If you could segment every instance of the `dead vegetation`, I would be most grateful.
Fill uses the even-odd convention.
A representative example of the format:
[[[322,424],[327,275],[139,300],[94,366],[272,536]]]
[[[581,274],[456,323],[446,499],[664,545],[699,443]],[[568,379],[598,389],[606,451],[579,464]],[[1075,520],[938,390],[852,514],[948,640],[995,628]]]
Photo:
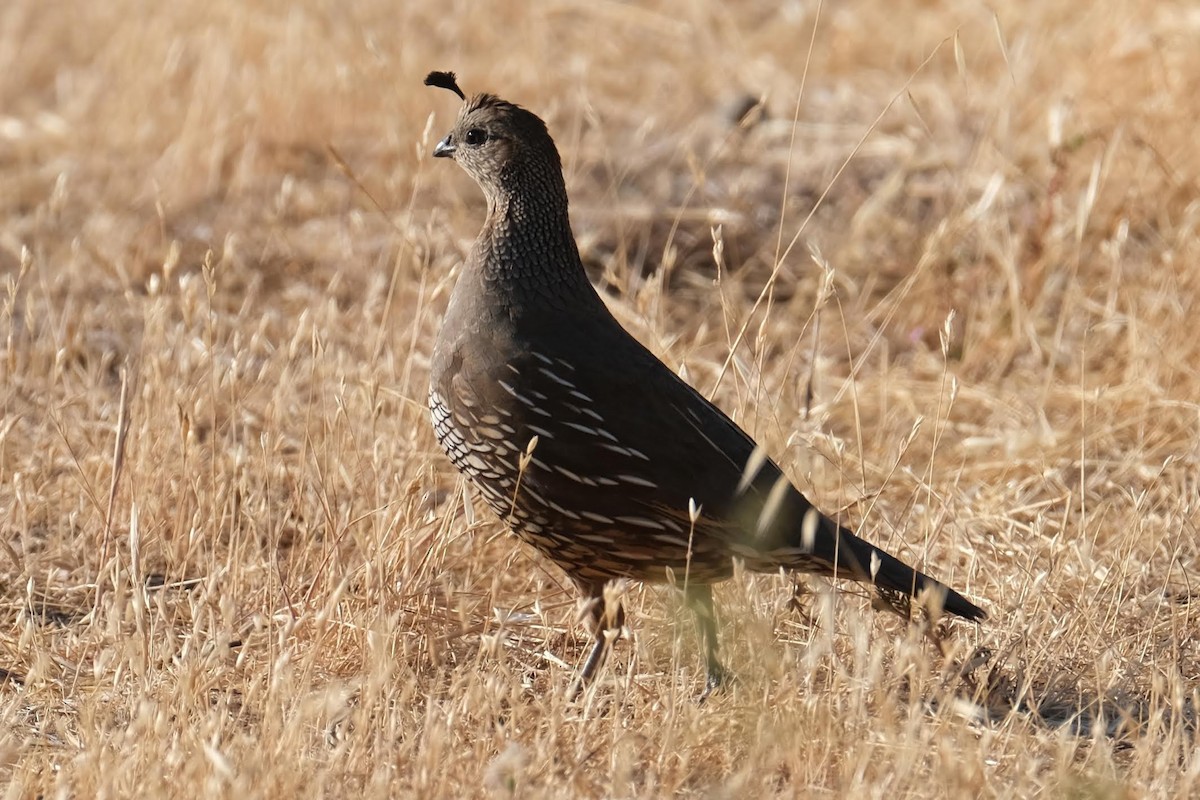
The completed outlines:
[[[1189,797],[1198,791],[1200,491],[1200,156],[1193,131],[1200,112],[1200,16],[1185,2],[943,4],[939,3],[548,4],[173,2],[9,0],[0,11],[0,768],[9,796],[520,796]],[[825,510],[846,508],[868,536],[982,600],[993,620],[930,637],[837,586],[742,574],[718,590],[736,688],[699,707],[694,636],[670,590],[630,588],[631,632],[584,703],[568,704],[565,692],[588,645],[560,574],[519,547],[467,494],[435,447],[425,411],[427,355],[456,267],[482,219],[482,200],[467,178],[427,157],[453,107],[420,81],[429,69],[456,69],[467,91],[493,90],[546,116],[563,152],[583,256],[621,320],[757,435]]]

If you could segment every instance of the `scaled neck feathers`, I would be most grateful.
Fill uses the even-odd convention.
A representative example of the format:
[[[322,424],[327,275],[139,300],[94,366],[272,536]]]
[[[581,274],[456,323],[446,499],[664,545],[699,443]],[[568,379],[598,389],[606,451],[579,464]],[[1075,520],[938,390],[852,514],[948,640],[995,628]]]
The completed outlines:
[[[547,298],[570,298],[577,304],[581,296],[598,299],[585,274],[570,224],[566,191],[560,168],[556,164],[527,162],[501,176],[499,184],[487,192],[488,214],[471,258],[482,272],[481,277],[495,289]]]

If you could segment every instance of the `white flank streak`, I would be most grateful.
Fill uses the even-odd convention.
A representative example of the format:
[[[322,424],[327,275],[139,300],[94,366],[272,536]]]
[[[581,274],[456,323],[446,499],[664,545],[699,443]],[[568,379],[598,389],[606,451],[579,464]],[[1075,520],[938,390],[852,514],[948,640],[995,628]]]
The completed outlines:
[[[581,519],[580,514],[565,508],[556,503],[552,502],[548,504],[551,509],[573,520],[577,520]]]
[[[640,527],[658,530],[665,530],[664,526],[657,522],[647,518],[632,516],[617,516],[616,521]]]
[[[581,483],[586,483],[585,479],[575,473],[560,466],[555,466],[554,470],[574,481]]]
[[[597,513],[586,511],[579,512],[582,517],[603,524],[613,524],[614,520],[611,518]]]
[[[543,367],[538,371],[556,383],[569,389],[573,389],[574,385],[568,381],[558,376],[555,373]]]
[[[552,415],[536,405],[534,401],[527,397],[517,392],[514,387],[502,380],[496,381],[504,390],[537,413],[546,417],[551,417]]]
[[[564,425],[588,435],[597,435],[597,431],[593,428],[575,423],[569,422],[563,422]]]
[[[573,390],[568,393],[573,397],[587,403],[591,403],[594,402],[592,398],[583,393],[576,390]]]
[[[552,433],[545,429],[531,424],[527,424],[527,428],[541,437],[544,437],[548,439],[553,439],[554,437]]]
[[[627,483],[654,489],[658,488],[657,484],[637,476],[625,474],[616,475],[617,480]]]

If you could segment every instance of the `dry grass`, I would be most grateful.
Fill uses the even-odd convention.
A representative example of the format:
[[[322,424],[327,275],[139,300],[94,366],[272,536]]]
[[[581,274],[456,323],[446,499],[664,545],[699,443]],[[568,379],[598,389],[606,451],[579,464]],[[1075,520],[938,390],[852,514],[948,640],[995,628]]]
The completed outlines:
[[[567,796],[1188,797],[1200,791],[1195,715],[1200,667],[1200,335],[1200,78],[1200,17],[1188,2],[1028,3],[891,3],[781,3],[588,3],[319,2],[6,0],[0,13],[0,761],[7,797]],[[426,157],[456,111],[452,97],[420,86],[430,68],[456,68],[467,90],[493,90],[544,114],[564,151],[577,231],[592,273],[626,324],[760,437],[824,509],[847,507],[869,537],[966,590],[994,613],[980,629],[956,624],[942,648],[848,592],[814,581],[796,601],[788,579],[742,575],[720,588],[726,659],[740,683],[702,707],[695,637],[670,590],[633,588],[631,627],[586,703],[568,705],[565,691],[587,647],[567,584],[472,504],[431,437],[424,400],[429,347],[458,265],[483,216],[480,193],[457,169]],[[729,118],[744,96],[766,98],[766,119],[739,129]]]

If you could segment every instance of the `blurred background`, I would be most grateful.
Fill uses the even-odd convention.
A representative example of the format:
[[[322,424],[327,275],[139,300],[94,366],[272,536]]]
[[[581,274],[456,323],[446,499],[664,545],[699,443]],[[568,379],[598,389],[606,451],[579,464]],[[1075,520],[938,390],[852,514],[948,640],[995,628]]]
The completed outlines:
[[[1185,796],[1196,790],[1193,687],[1200,674],[1195,598],[1200,440],[1197,237],[1200,220],[1200,12],[1191,2],[755,2],[284,2],[280,0],[6,0],[0,10],[0,711],[0,764],[10,795],[371,795],[816,793],[895,797],[973,793]],[[898,621],[877,621],[864,603],[781,578],[741,576],[721,589],[728,657],[746,688],[715,711],[690,705],[694,642],[670,592],[631,588],[635,641],[618,646],[611,678],[625,693],[603,714],[569,708],[563,691],[588,641],[576,630],[571,588],[475,505],[432,441],[425,404],[428,357],[446,297],[486,211],[480,192],[458,168],[429,156],[460,108],[455,96],[421,85],[430,69],[455,70],[466,92],[493,92],[544,117],[563,155],[575,229],[589,273],[621,321],[755,434],[822,509],[842,512],[871,539],[980,599],[995,621],[934,648]],[[1103,739],[1126,722],[1140,739]],[[817,731],[827,748],[796,747]]]

